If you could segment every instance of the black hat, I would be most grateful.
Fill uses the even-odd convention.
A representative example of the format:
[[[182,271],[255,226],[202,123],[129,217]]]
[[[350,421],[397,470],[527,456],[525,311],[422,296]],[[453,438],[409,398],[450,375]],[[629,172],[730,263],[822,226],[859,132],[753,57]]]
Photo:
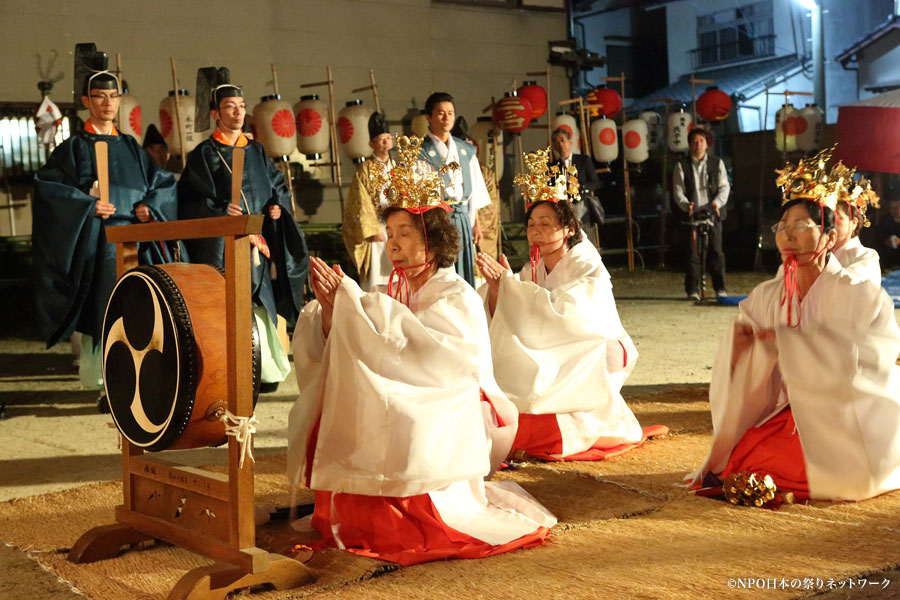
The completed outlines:
[[[152,145],[162,145],[168,148],[167,144],[157,128],[154,124],[150,124],[145,133],[142,146],[145,149]]]
[[[227,67],[208,67],[198,69],[197,76],[195,120],[194,131],[204,131],[209,128],[209,110],[217,108],[222,99],[230,97],[243,97],[243,93],[240,87],[231,84],[230,72]],[[204,107],[204,100],[208,100],[208,107]]]
[[[117,76],[108,70],[108,57],[106,53],[97,51],[94,43],[81,43],[76,45],[74,56],[74,80],[73,93],[76,98],[89,95],[89,89],[119,89],[119,82]]]
[[[469,141],[472,139],[469,133],[467,122],[463,116],[458,116],[455,121],[454,125],[450,132],[452,136],[454,136],[465,141]]]
[[[377,112],[373,112],[369,119],[368,124],[369,137],[372,139],[382,134],[389,133],[387,122],[383,113]]]

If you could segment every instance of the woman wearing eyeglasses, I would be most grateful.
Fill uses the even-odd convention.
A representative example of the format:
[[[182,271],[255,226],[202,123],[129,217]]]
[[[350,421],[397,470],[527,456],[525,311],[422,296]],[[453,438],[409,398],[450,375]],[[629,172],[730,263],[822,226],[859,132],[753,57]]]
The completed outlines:
[[[838,235],[835,229],[836,182],[825,170],[828,154],[783,169],[777,182],[786,189],[782,216],[773,228],[783,263],[783,274],[758,286],[740,305],[740,314],[720,345],[712,373],[709,398],[715,432],[710,453],[699,470],[688,476],[695,487],[715,488],[728,476],[742,471],[771,476],[780,492],[792,492],[796,499],[862,500],[900,487],[900,380],[894,372],[894,362],[900,352],[900,333],[889,296],[879,287],[848,274],[832,254]]]

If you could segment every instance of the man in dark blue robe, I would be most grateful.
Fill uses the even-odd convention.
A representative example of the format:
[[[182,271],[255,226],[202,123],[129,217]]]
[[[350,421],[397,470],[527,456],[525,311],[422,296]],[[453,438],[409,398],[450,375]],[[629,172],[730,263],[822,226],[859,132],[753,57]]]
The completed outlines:
[[[82,102],[90,113],[83,130],[75,132],[54,150],[35,178],[32,239],[35,268],[36,309],[39,328],[48,348],[78,332],[83,333],[79,374],[84,387],[102,389],[100,358],[101,327],[107,302],[116,281],[115,245],[106,241],[105,228],[142,222],[174,220],[177,216],[176,183],[171,173],[158,168],[133,137],[118,132],[113,123],[119,104],[118,79],[106,70],[106,54],[97,53],[82,87]],[[109,204],[98,202],[98,177],[94,144],[100,140],[108,145]],[[139,246],[139,259],[143,264],[168,262],[171,258],[166,246],[156,243]],[[102,411],[107,404],[102,396],[98,404]]]
[[[210,115],[216,122],[216,127],[211,137],[199,144],[190,154],[178,185],[179,205],[179,219],[190,219],[245,214],[265,214],[262,236],[252,236],[252,295],[261,337],[263,391],[272,390],[285,378],[291,368],[286,353],[279,342],[276,330],[279,314],[292,323],[303,306],[303,294],[309,268],[308,254],[305,239],[292,214],[291,194],[283,174],[267,157],[262,145],[247,138],[241,131],[247,111],[241,88],[232,85],[226,69],[218,69],[215,86],[210,86]],[[220,238],[185,241],[190,262],[223,266],[224,239]],[[244,151],[241,206],[231,205],[231,166],[234,147],[242,147]],[[198,110],[204,98],[198,91]]]

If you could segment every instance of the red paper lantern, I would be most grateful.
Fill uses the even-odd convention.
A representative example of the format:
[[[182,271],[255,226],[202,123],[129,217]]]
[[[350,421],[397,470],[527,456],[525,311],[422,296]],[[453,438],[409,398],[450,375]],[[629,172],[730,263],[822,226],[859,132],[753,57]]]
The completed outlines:
[[[526,81],[517,91],[519,97],[528,100],[532,106],[532,110],[531,119],[537,119],[546,113],[548,102],[546,90],[534,81]]]
[[[588,94],[587,101],[588,107],[591,112],[591,116],[595,116],[604,115],[612,120],[620,112],[622,105],[622,98],[617,92],[604,86],[600,86]]]
[[[531,103],[525,98],[516,95],[508,94],[494,105],[493,117],[498,126],[504,131],[512,133],[518,133],[527,128],[532,118],[533,110]]]
[[[696,113],[704,120],[708,122],[712,122],[725,119],[730,113],[732,106],[732,102],[730,96],[716,87],[708,87],[705,92],[696,99]]]

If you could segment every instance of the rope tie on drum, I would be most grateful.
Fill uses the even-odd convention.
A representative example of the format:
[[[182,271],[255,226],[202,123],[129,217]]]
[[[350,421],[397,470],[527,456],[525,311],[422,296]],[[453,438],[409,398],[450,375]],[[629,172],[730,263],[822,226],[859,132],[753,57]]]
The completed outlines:
[[[252,440],[253,436],[256,432],[256,425],[259,423],[254,414],[248,417],[238,416],[233,414],[226,408],[220,419],[225,425],[225,431],[226,435],[234,437],[236,441],[240,444],[240,457],[239,468],[243,467],[245,457],[249,457],[251,461],[255,463],[255,459],[252,452]]]

